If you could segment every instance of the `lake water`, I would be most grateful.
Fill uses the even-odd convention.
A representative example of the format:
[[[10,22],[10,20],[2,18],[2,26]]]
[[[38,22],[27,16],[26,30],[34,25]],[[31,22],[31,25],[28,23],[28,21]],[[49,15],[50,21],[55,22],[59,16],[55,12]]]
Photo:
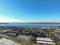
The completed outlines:
[[[12,26],[23,27],[31,27],[32,29],[32,27],[36,28],[43,27],[53,27],[60,26],[60,24],[32,24],[20,23],[10,23],[8,24],[0,24],[0,26]]]

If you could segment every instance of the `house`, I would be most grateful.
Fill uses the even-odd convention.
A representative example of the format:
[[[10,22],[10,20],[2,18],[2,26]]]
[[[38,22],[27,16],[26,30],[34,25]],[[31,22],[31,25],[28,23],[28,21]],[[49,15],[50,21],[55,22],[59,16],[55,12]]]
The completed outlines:
[[[12,31],[11,29],[7,29],[5,30],[0,30],[0,34]]]
[[[5,38],[1,38],[0,41],[0,45],[22,45],[11,40]]]
[[[39,45],[55,45],[55,43],[54,43],[52,39],[51,41],[51,38],[39,37],[37,37],[36,40],[36,44]]]

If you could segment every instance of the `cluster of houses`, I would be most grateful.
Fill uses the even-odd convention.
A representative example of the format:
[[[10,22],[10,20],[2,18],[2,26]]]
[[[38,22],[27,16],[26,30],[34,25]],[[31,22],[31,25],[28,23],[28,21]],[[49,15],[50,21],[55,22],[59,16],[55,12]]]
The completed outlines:
[[[5,34],[11,36],[16,36],[16,32],[18,31],[14,31],[10,29],[6,29],[4,30],[0,30],[0,34]]]
[[[26,35],[30,33],[30,32],[34,33],[35,32],[40,32],[38,33],[36,34],[39,35],[41,34],[39,33],[43,31],[41,28],[18,28],[18,30],[14,30],[10,29],[0,30],[0,34],[4,34],[15,37],[24,39],[28,40],[26,39],[30,40],[30,38],[30,37]],[[42,37],[38,37],[38,35],[34,41],[36,41],[35,44],[40,45],[55,45],[55,43],[53,42],[54,41],[50,39],[52,38]],[[17,32],[18,33],[22,33],[22,35],[20,34],[17,36]],[[34,39],[32,38],[31,38],[32,41]],[[32,35],[32,37],[33,37],[33,36]]]

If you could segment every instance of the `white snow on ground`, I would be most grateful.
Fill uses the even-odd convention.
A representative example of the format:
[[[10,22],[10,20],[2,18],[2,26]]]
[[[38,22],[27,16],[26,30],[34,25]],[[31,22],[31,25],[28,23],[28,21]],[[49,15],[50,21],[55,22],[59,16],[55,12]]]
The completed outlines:
[[[11,40],[5,38],[1,38],[0,41],[0,45],[22,45],[20,44],[19,44]]]

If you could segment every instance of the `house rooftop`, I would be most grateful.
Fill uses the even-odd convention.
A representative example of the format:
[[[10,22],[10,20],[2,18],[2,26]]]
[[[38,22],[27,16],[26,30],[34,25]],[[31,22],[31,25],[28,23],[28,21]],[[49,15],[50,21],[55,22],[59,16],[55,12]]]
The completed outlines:
[[[0,41],[0,45],[22,45],[20,44],[19,44],[11,40],[5,38],[1,38]]]
[[[37,37],[36,40],[42,41],[46,41],[53,42],[53,40],[51,40],[51,38],[39,37]]]
[[[39,37],[36,38],[36,43],[41,44],[46,44],[55,45],[55,43],[54,43],[52,39],[51,41],[51,38]]]

